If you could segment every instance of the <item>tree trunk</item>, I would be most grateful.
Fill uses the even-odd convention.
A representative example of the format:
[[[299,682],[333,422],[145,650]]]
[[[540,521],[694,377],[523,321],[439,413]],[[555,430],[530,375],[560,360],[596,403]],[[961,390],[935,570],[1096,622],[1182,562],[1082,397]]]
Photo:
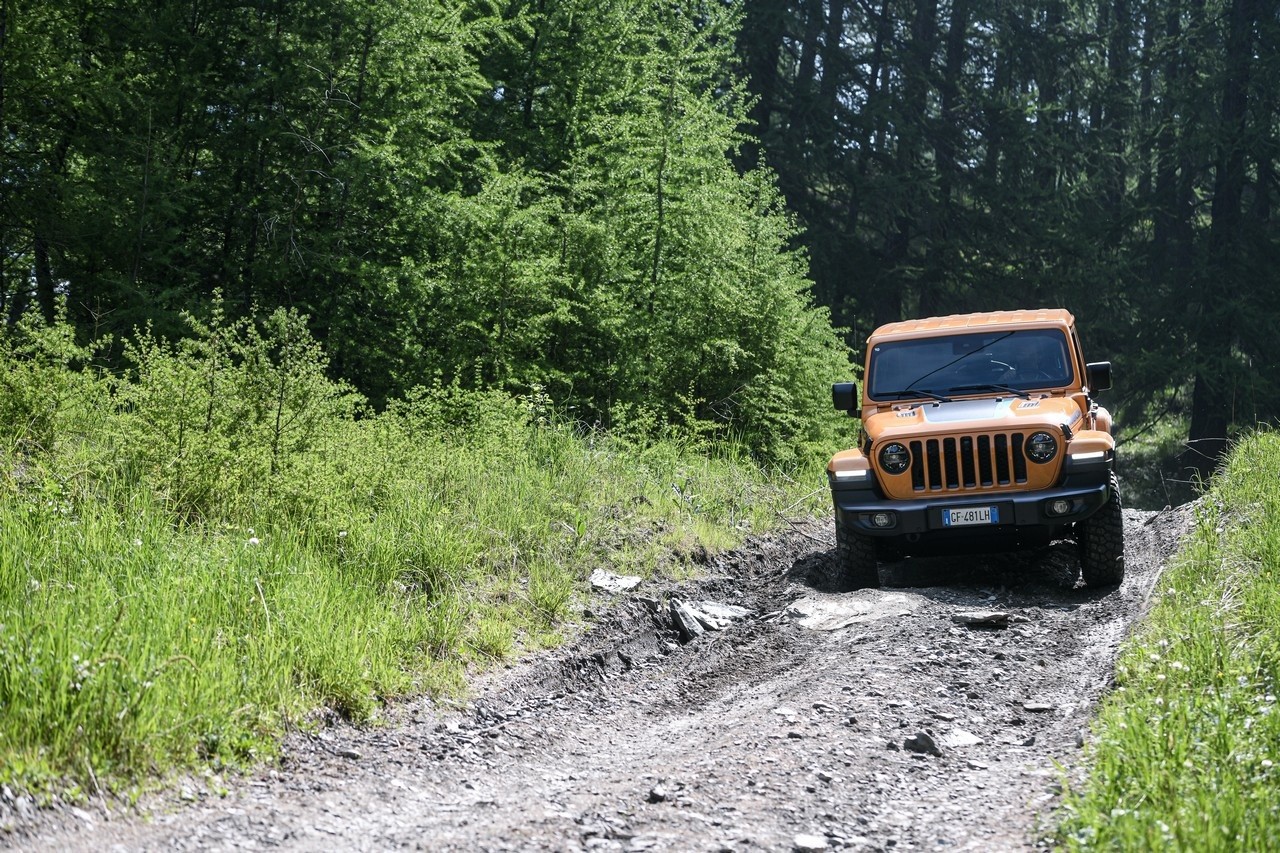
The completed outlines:
[[[797,92],[809,92],[813,90],[815,80],[819,42],[825,23],[822,0],[804,0],[804,29],[795,83]]]
[[[763,165],[760,157],[761,141],[768,143],[771,137],[773,115],[778,106],[780,80],[779,65],[787,11],[785,0],[757,0],[746,5],[739,43],[739,52],[743,56],[750,87],[756,99],[748,115],[750,124],[754,129],[742,146],[737,165],[741,172]]]
[[[43,231],[37,230],[34,236],[34,270],[36,282],[36,292],[37,304],[46,323],[52,323],[55,315],[55,290],[47,239]]]
[[[1248,95],[1254,27],[1258,17],[1258,0],[1233,0],[1229,11],[1225,69],[1223,81],[1209,241],[1207,274],[1201,284],[1201,306],[1196,341],[1196,370],[1188,445],[1183,464],[1207,479],[1226,451],[1228,431],[1233,422],[1233,337],[1240,318],[1240,304],[1247,299],[1247,276],[1233,274],[1240,269],[1239,253],[1246,250],[1239,242],[1245,182],[1245,137],[1249,105]]]
[[[962,173],[956,156],[962,144],[961,118],[958,107],[961,96],[961,79],[967,56],[969,0],[953,0],[945,45],[945,61],[939,85],[941,120],[931,133],[938,187],[937,212],[931,218],[934,223],[930,235],[929,260],[917,286],[917,313],[922,316],[930,316],[941,312],[940,292],[946,276],[950,243],[956,219],[954,196]]]
[[[858,175],[866,176],[872,151],[884,151],[887,130],[880,105],[884,90],[888,88],[890,66],[886,59],[886,49],[892,34],[892,18],[890,14],[890,0],[883,0],[875,22],[875,36],[867,81],[865,135],[859,148]]]
[[[927,117],[931,67],[937,36],[937,0],[917,0],[911,36],[902,70],[904,78],[904,92],[899,114],[898,148],[895,167],[899,176],[912,185],[923,178],[921,161]],[[901,318],[905,282],[903,273],[910,260],[911,245],[917,226],[917,209],[922,203],[914,193],[898,202],[899,211],[886,241],[887,276],[877,288],[872,303],[876,326]]]
[[[1107,51],[1108,77],[1107,95],[1102,106],[1102,123],[1099,130],[1103,151],[1105,205],[1109,221],[1118,224],[1122,217],[1122,207],[1127,179],[1125,140],[1132,121],[1132,110],[1130,106],[1130,82],[1132,59],[1132,19],[1128,0],[1114,0],[1111,12]],[[1113,239],[1119,241],[1120,232],[1118,227],[1112,229]]]
[[[840,109],[838,97],[841,71],[846,62],[842,42],[845,23],[845,0],[828,0],[828,14],[821,52],[822,62],[822,72],[819,85],[818,102],[824,130],[821,140],[825,144],[834,143],[836,117]]]
[[[1154,114],[1154,71],[1156,64],[1154,51],[1156,39],[1157,15],[1155,2],[1149,0],[1144,4],[1140,72],[1139,95],[1139,127],[1144,129],[1151,127]],[[1146,158],[1139,160],[1139,171],[1136,197],[1140,200],[1145,200],[1151,196],[1153,179],[1151,164]]]

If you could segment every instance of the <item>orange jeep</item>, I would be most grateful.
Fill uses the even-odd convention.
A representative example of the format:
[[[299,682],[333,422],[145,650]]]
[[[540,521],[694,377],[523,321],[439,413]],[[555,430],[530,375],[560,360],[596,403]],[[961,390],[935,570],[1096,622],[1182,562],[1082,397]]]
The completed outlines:
[[[1123,526],[1110,415],[1092,395],[1111,386],[1110,362],[1085,363],[1072,314],[1060,309],[969,314],[892,323],[879,328],[869,337],[860,407],[855,382],[833,385],[834,407],[863,419],[862,447],[838,452],[827,465],[834,506],[838,557],[831,580],[840,588],[879,586],[877,558],[901,555],[1028,548],[1073,535],[1078,544],[1082,576],[1089,586],[1117,585],[1124,577]]]

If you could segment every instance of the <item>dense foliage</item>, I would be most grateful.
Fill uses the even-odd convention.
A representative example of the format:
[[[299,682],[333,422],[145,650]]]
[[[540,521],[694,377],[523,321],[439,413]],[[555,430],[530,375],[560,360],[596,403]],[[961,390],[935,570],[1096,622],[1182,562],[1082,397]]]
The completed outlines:
[[[740,145],[746,95],[731,72],[738,17],[720,2],[677,7],[627,0],[593,3],[497,5],[486,0],[257,2],[248,4],[39,2],[5,2],[3,37],[0,301],[12,322],[33,302],[51,319],[56,295],[64,294],[82,341],[148,324],[163,338],[182,333],[179,313],[223,297],[230,316],[263,315],[284,306],[305,314],[332,357],[332,370],[380,405],[415,385],[434,383],[549,395],[588,423],[680,423],[733,436],[771,460],[793,458],[806,443],[830,437],[826,387],[850,370],[844,346],[810,296],[804,258],[789,246],[795,233],[768,171],[737,172],[729,155]]]
[[[910,315],[1061,304],[1081,316],[1094,354],[1119,362],[1121,421],[1132,435],[1170,419],[1193,441],[1184,463],[1205,474],[1235,428],[1273,419],[1280,408],[1271,331],[1280,313],[1275,202],[1280,176],[1280,18],[1262,0],[1042,0],[1018,4],[980,0],[760,0],[673,5],[631,0],[361,2],[342,0],[229,4],[4,0],[0,33],[0,305],[11,323],[33,302],[50,319],[56,295],[65,293],[81,342],[150,322],[161,337],[182,333],[179,313],[223,294],[233,317],[294,307],[332,354],[332,371],[380,404],[422,381],[548,394],[592,423],[686,423],[738,436],[767,458],[830,435],[819,417],[827,381],[849,370],[825,310],[813,307],[807,278],[856,348],[872,325]]]
[[[303,724],[322,706],[359,721],[377,714],[387,696],[454,691],[467,667],[554,642],[565,623],[581,619],[586,576],[595,566],[644,575],[679,567],[694,554],[725,547],[774,522],[781,507],[799,508],[812,484],[771,485],[752,461],[672,441],[632,442],[565,423],[543,400],[445,387],[419,389],[375,415],[355,416],[364,404],[349,388],[325,377],[326,358],[295,313],[279,310],[263,321],[195,320],[180,345],[146,334],[124,347],[130,369],[121,376],[82,369],[94,354],[76,346],[70,327],[26,320],[0,335],[0,667],[0,784],[71,795],[143,780],[172,767],[240,765],[272,751],[285,726]]]
[[[743,163],[769,162],[805,228],[817,293],[857,341],[872,324],[906,316],[1058,304],[1078,314],[1095,357],[1117,360],[1122,422],[1131,436],[1163,418],[1180,419],[1193,444],[1183,462],[1204,474],[1234,429],[1280,415],[1279,355],[1271,340],[1280,317],[1280,224],[1276,210],[1280,125],[1280,22],[1275,5],[1255,0],[867,0],[750,0],[739,49],[757,101],[750,116],[764,150],[744,148]]]

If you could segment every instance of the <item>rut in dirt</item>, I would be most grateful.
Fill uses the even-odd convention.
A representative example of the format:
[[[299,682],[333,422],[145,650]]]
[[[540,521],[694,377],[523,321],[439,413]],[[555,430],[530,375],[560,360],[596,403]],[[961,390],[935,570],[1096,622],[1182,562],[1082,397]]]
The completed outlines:
[[[291,737],[282,766],[234,783],[225,797],[193,785],[187,802],[160,801],[149,822],[98,810],[33,828],[19,839],[38,848],[304,849],[549,850],[1033,849],[1042,844],[1063,778],[1079,770],[1092,709],[1109,684],[1117,647],[1143,611],[1161,567],[1189,522],[1189,508],[1157,514],[1126,511],[1126,579],[1119,589],[1090,590],[1074,584],[1074,545],[1065,542],[1031,555],[910,560],[886,568],[884,589],[835,594],[814,586],[834,546],[828,524],[805,523],[709,562],[705,579],[680,585],[645,584],[596,607],[591,627],[565,649],[486,678],[466,710],[447,710],[422,699],[398,708],[396,724],[375,731],[339,726]],[[750,615],[690,640],[671,617],[671,599],[745,607]],[[979,610],[994,617],[983,626],[956,621]]]

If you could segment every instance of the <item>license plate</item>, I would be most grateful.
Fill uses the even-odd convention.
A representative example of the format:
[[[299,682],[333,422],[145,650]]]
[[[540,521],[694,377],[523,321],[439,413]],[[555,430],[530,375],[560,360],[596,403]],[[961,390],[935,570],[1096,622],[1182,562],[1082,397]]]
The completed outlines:
[[[943,510],[943,523],[945,527],[962,526],[989,525],[998,524],[998,508],[993,506],[984,506],[950,509]]]

